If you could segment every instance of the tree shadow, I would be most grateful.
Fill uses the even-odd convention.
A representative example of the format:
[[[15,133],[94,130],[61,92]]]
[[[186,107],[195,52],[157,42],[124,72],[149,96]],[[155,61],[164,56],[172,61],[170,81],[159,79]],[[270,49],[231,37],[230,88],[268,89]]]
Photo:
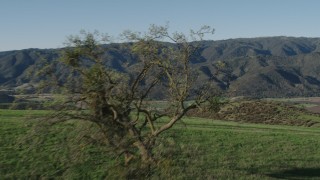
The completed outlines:
[[[267,174],[267,176],[274,178],[292,179],[306,179],[313,178],[320,179],[320,168],[294,168],[292,169],[287,170],[276,172],[277,173]]]

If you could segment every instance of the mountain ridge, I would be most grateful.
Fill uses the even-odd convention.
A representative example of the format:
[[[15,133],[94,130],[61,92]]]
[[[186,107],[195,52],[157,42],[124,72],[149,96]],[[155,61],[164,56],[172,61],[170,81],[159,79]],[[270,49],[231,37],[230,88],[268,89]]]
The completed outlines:
[[[211,82],[231,96],[270,97],[314,96],[320,96],[320,38],[293,37],[277,36],[275,37],[241,38],[215,41],[202,41],[198,55],[191,60],[192,67],[198,71],[201,79],[202,80]],[[58,58],[61,49],[40,49],[32,48],[22,50],[6,51],[0,52],[0,88],[5,89],[15,89],[26,84],[32,85],[32,75],[42,66],[41,62],[41,58],[45,58],[51,60]],[[109,62],[105,65],[123,72],[127,71],[137,62],[131,52],[122,43],[105,45],[107,49],[105,56]],[[214,65],[219,62],[223,62],[226,66],[224,73],[218,74],[217,73]]]

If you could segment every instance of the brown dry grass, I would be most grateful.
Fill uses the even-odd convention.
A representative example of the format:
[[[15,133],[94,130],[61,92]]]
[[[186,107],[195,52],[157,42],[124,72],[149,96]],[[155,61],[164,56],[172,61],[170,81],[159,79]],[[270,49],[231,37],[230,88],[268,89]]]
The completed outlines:
[[[208,111],[192,111],[188,116],[193,116],[200,117],[240,122],[257,123],[265,124],[282,125],[307,126],[309,127],[319,123],[319,121],[317,121],[312,118],[307,119],[302,117],[308,116],[313,117],[320,117],[319,115],[308,111],[306,109],[300,108],[294,106],[279,102],[258,100],[247,100],[232,103],[224,105],[219,112],[215,113]]]

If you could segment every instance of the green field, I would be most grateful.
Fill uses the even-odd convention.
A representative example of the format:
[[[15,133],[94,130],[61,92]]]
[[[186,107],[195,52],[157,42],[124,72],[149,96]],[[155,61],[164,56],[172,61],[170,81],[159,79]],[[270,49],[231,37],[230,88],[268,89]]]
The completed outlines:
[[[154,179],[163,179],[167,178],[176,179],[272,179],[280,178],[287,179],[320,179],[320,129],[316,127],[306,127],[271,125],[250,124],[212,120],[197,118],[185,118],[182,122],[166,133],[163,142],[156,151],[164,154],[164,166],[158,168],[162,173],[155,173]],[[83,126],[76,123],[68,123],[63,126],[55,126],[51,132],[44,132],[46,138],[42,141],[35,141],[38,143],[35,147],[34,142],[38,137],[25,137],[33,121],[37,117],[45,115],[47,111],[0,110],[0,179],[29,179],[52,178],[79,179],[108,179],[115,178],[117,170],[123,168],[116,165],[112,157],[102,148],[98,146],[84,146],[83,142],[74,138]]]

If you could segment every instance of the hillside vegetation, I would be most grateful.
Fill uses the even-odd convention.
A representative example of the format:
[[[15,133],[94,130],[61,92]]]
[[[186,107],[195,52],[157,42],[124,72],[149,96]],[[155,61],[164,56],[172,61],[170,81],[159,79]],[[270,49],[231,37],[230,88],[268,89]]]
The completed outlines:
[[[226,91],[231,96],[272,97],[311,96],[315,96],[320,95],[319,88],[320,90],[320,38],[270,37],[264,38],[236,39],[217,41],[203,41],[198,53],[191,61],[193,68],[197,69],[202,81],[210,81],[222,90]],[[34,88],[41,78],[37,73],[42,67],[59,57],[59,53],[62,49],[25,49],[27,50],[0,52],[0,87],[3,89],[18,89],[28,92],[34,92]],[[137,66],[136,57],[130,52],[129,48],[132,44],[108,44],[105,56],[108,60],[105,65],[124,73],[129,72]],[[63,80],[69,73],[60,67],[56,67],[52,70],[61,75],[59,81],[63,82]],[[218,63],[223,64],[223,68],[218,71],[217,66]],[[171,43],[167,46],[174,46]]]
[[[200,117],[214,119],[218,119],[228,121],[232,121],[241,122],[262,124],[279,125],[287,125],[313,127],[320,127],[320,115],[313,112],[308,111],[306,107],[302,107],[298,102],[295,107],[295,103],[289,102],[285,103],[281,102],[266,100],[242,100],[228,103],[222,106],[218,112],[206,111],[194,111],[189,113],[190,116]]]

